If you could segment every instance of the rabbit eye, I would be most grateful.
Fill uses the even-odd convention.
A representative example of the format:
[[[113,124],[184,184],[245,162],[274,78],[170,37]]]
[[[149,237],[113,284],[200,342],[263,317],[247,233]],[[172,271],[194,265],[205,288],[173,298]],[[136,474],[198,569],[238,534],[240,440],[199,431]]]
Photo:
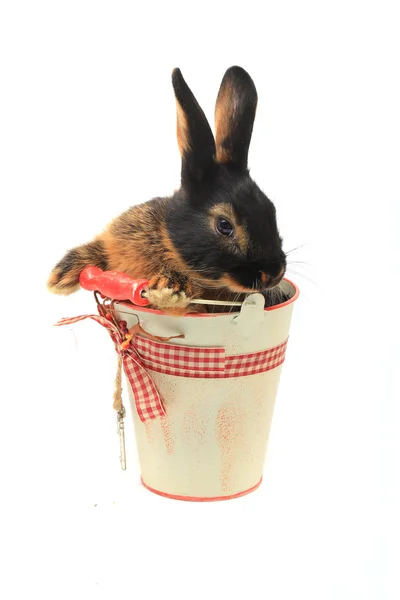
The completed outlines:
[[[218,218],[216,224],[216,228],[219,233],[223,235],[230,236],[233,234],[234,229],[232,224],[227,220],[223,218]]]

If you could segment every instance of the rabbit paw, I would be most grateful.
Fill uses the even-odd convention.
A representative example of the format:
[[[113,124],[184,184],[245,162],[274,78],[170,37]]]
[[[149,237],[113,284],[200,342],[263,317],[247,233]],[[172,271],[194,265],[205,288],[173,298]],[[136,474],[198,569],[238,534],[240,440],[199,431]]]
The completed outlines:
[[[79,289],[79,272],[75,272],[74,270],[66,271],[59,267],[55,267],[48,280],[47,285],[49,291],[56,294],[67,295],[71,294]]]
[[[147,297],[152,307],[163,311],[170,314],[181,315],[185,313],[191,299],[191,288],[187,281],[182,279],[178,274],[176,277],[163,275],[155,275],[149,282],[147,293]]]
[[[107,257],[105,253],[104,246],[100,239],[96,240],[69,250],[54,268],[51,273],[47,283],[48,288],[50,292],[58,294],[68,295],[76,291],[80,288],[79,279],[81,271],[87,266],[92,265],[98,266],[103,270],[107,270]]]

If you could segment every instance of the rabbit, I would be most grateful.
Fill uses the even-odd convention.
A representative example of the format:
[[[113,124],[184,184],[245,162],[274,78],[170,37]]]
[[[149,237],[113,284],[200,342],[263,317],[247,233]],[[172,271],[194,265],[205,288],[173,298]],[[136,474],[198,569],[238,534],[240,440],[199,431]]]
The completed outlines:
[[[265,293],[279,284],[286,270],[286,258],[277,226],[275,207],[250,176],[247,164],[249,147],[257,105],[257,91],[249,74],[242,67],[234,66],[226,71],[219,90],[215,111],[215,139],[205,115],[178,68],[173,70],[172,79],[177,111],[177,139],[182,160],[181,173],[181,186],[171,197],[158,197],[130,208],[112,221],[110,225],[92,241],[70,250],[55,266],[48,280],[48,288],[52,293],[69,294],[79,289],[79,275],[86,266],[93,265],[105,270],[121,271],[135,278],[149,279],[147,296],[152,307],[174,315],[181,315],[188,311],[191,299],[256,292]]]

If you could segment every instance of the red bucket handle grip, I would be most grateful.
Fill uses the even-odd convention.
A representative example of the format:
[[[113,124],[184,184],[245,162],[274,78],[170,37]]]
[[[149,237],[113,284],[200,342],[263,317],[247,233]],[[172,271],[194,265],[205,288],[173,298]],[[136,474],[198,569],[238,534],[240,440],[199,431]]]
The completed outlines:
[[[148,280],[142,279],[136,280],[121,272],[115,271],[103,271],[99,268],[94,266],[88,266],[82,270],[79,278],[79,282],[82,288],[91,291],[97,291],[109,298],[116,300],[128,300],[137,306],[147,306],[150,304],[147,298],[143,297],[142,293],[148,288]]]

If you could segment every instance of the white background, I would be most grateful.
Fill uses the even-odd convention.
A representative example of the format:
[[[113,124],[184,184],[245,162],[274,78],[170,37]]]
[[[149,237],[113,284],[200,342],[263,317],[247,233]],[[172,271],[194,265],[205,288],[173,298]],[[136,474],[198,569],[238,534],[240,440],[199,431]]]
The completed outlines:
[[[1,422],[1,526],[3,598],[112,598],[129,597],[319,599],[398,599],[399,535],[399,310],[395,295],[399,271],[400,113],[398,3],[385,1],[221,2],[18,2],[3,2],[0,13],[1,285],[2,297]],[[68,299],[49,295],[44,284],[51,269],[67,249],[92,238],[112,218],[131,205],[173,191],[179,184],[180,161],[175,136],[175,105],[169,76],[178,65],[211,121],[219,84],[226,69],[235,63],[247,69],[255,80],[260,99],[249,160],[253,177],[275,203],[286,250],[303,245],[293,256],[289,273],[303,293],[295,308],[289,349],[281,381],[262,487],[255,494],[230,502],[206,504],[181,503],[154,496],[140,486],[132,428],[128,427],[128,471],[120,472],[112,403],[115,357],[107,334],[93,322],[59,330],[51,327],[59,318],[93,311],[92,295],[83,291]]]

